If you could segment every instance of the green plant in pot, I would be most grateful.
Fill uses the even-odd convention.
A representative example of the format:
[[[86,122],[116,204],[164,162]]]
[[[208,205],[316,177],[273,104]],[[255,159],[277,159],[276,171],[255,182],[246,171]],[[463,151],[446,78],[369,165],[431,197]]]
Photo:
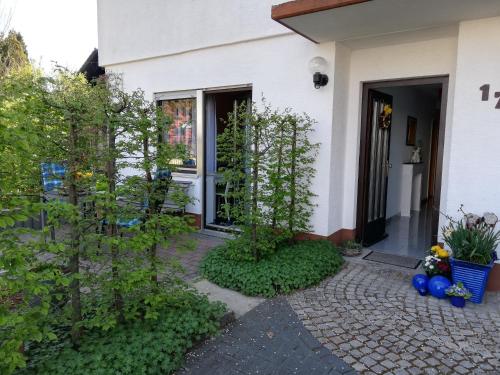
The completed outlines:
[[[359,256],[362,252],[362,245],[359,243],[353,240],[347,240],[342,243],[341,247],[341,251],[342,255],[347,256]]]
[[[492,213],[486,213],[481,216],[470,213],[465,213],[462,205],[459,210],[463,215],[462,219],[456,220],[448,216],[449,224],[443,228],[443,237],[446,244],[452,251],[453,255],[451,259],[452,273],[452,278],[454,283],[462,281],[472,294],[471,301],[475,303],[481,303],[488,277],[491,269],[496,258],[496,249],[500,243],[500,231],[496,230],[496,226],[498,222],[498,217]]]
[[[470,291],[464,286],[462,282],[459,282],[455,284],[446,289],[446,293],[450,298],[451,304],[456,307],[463,308],[465,305],[466,300],[470,299],[472,295]]]

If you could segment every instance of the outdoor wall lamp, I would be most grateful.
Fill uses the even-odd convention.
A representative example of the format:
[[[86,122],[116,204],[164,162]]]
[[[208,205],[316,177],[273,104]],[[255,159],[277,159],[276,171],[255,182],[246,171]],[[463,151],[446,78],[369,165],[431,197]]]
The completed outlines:
[[[328,68],[328,62],[322,57],[317,56],[310,60],[309,65],[309,70],[313,75],[313,79],[314,87],[317,89],[327,85],[329,79],[326,73]]]

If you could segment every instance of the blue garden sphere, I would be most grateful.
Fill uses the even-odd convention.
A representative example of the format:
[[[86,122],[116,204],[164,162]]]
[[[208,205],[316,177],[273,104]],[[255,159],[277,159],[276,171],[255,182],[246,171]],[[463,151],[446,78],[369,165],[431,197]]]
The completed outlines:
[[[439,298],[441,299],[446,297],[446,289],[451,286],[451,283],[446,277],[439,275],[431,278],[428,284],[428,287],[430,292],[434,297]]]
[[[419,293],[421,296],[425,296],[428,292],[428,285],[429,279],[427,275],[422,274],[418,274],[413,277],[412,283],[415,288]]]

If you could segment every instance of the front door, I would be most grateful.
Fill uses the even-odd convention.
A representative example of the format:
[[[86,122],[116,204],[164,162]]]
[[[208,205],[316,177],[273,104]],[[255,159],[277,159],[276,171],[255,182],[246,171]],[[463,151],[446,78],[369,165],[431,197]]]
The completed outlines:
[[[390,141],[390,137],[392,114],[392,96],[370,89],[368,92],[365,120],[365,143],[366,167],[364,177],[364,188],[362,200],[363,206],[362,229],[361,238],[363,245],[368,246],[381,240],[386,237],[386,212],[388,177],[388,170],[391,166],[389,162]]]

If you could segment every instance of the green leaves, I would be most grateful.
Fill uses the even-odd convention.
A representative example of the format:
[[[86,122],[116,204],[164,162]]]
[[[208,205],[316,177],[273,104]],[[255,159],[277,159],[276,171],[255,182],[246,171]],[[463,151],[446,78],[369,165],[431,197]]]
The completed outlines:
[[[161,375],[171,373],[181,365],[186,351],[197,341],[217,332],[224,309],[222,305],[209,303],[206,297],[196,296],[182,289],[171,289],[167,292],[175,297],[177,304],[164,306],[159,312],[158,320],[135,321],[107,332],[96,330],[88,333],[83,339],[79,349],[75,350],[66,345],[63,340],[58,343],[49,343],[30,349],[27,353],[31,359],[26,370],[19,371],[17,375],[65,375],[69,373],[73,375],[126,374],[156,374]],[[55,345],[59,350],[53,351]]]
[[[343,259],[336,247],[327,241],[304,241],[291,245],[281,245],[275,253],[267,258],[259,261],[237,259],[233,256],[231,247],[224,245],[211,251],[204,259],[201,266],[201,272],[206,278],[222,287],[233,289],[251,296],[259,295],[267,297],[272,297],[278,294],[287,294],[294,290],[305,288],[318,283],[326,277],[333,275],[338,271],[343,263]]]
[[[161,212],[166,186],[172,194],[172,198],[182,209],[192,200],[168,180],[163,187],[152,179],[157,168],[170,168],[174,159],[184,160],[186,148],[162,142],[160,136],[172,122],[159,112],[154,104],[145,100],[143,91],[124,92],[116,75],[91,85],[80,75],[61,70],[51,77],[43,76],[40,72],[27,68],[0,78],[0,270],[5,272],[0,278],[0,374],[11,374],[15,368],[24,366],[25,357],[19,348],[24,344],[30,364],[45,362],[47,358],[61,357],[46,373],[72,373],[71,367],[86,374],[86,367],[95,369],[95,373],[151,373],[149,366],[135,367],[135,357],[122,348],[118,351],[109,349],[106,336],[116,339],[116,347],[135,339],[135,352],[140,353],[143,346],[156,356],[153,362],[170,369],[178,363],[193,337],[181,332],[182,341],[171,339],[173,330],[166,330],[157,338],[149,325],[172,313],[167,308],[172,302],[172,285],[178,285],[179,263],[172,254],[160,257],[161,246],[168,248],[174,244],[178,252],[193,249],[192,242],[185,236],[193,230],[190,216]],[[62,193],[53,196],[47,203],[40,203],[42,191],[40,165],[43,161],[65,165]],[[195,323],[185,326],[195,336],[214,331],[213,316],[195,308],[200,313]],[[19,229],[19,222],[39,219],[41,210],[45,211],[46,227],[42,230]],[[174,340],[175,360],[159,346],[152,347],[153,338]],[[78,344],[81,333],[88,348],[77,352],[70,348],[69,331],[73,333],[73,344]],[[185,292],[175,308],[191,311],[193,305]],[[100,341],[106,356],[94,351],[92,339]],[[136,224],[128,228],[118,222],[137,218]],[[124,169],[136,171],[136,176],[124,177]],[[30,349],[46,346],[43,356]],[[65,330],[53,329],[56,320]],[[150,333],[139,337],[143,328]],[[94,362],[101,362],[101,367],[92,367]],[[214,308],[201,303],[209,312]],[[74,362],[69,365],[66,361],[69,357]],[[135,325],[140,328],[128,330]]]
[[[225,188],[225,199],[227,203],[223,204],[221,215],[240,226],[242,230],[242,257],[252,256],[256,261],[274,252],[277,244],[281,241],[292,237],[298,232],[306,232],[310,230],[309,222],[314,206],[312,200],[314,196],[310,187],[315,171],[313,166],[319,145],[310,142],[314,121],[306,115],[295,114],[289,109],[282,111],[275,110],[263,100],[261,106],[241,104],[235,111],[228,114],[228,119],[223,133],[218,138],[217,143],[218,173],[223,176],[221,183]]]

